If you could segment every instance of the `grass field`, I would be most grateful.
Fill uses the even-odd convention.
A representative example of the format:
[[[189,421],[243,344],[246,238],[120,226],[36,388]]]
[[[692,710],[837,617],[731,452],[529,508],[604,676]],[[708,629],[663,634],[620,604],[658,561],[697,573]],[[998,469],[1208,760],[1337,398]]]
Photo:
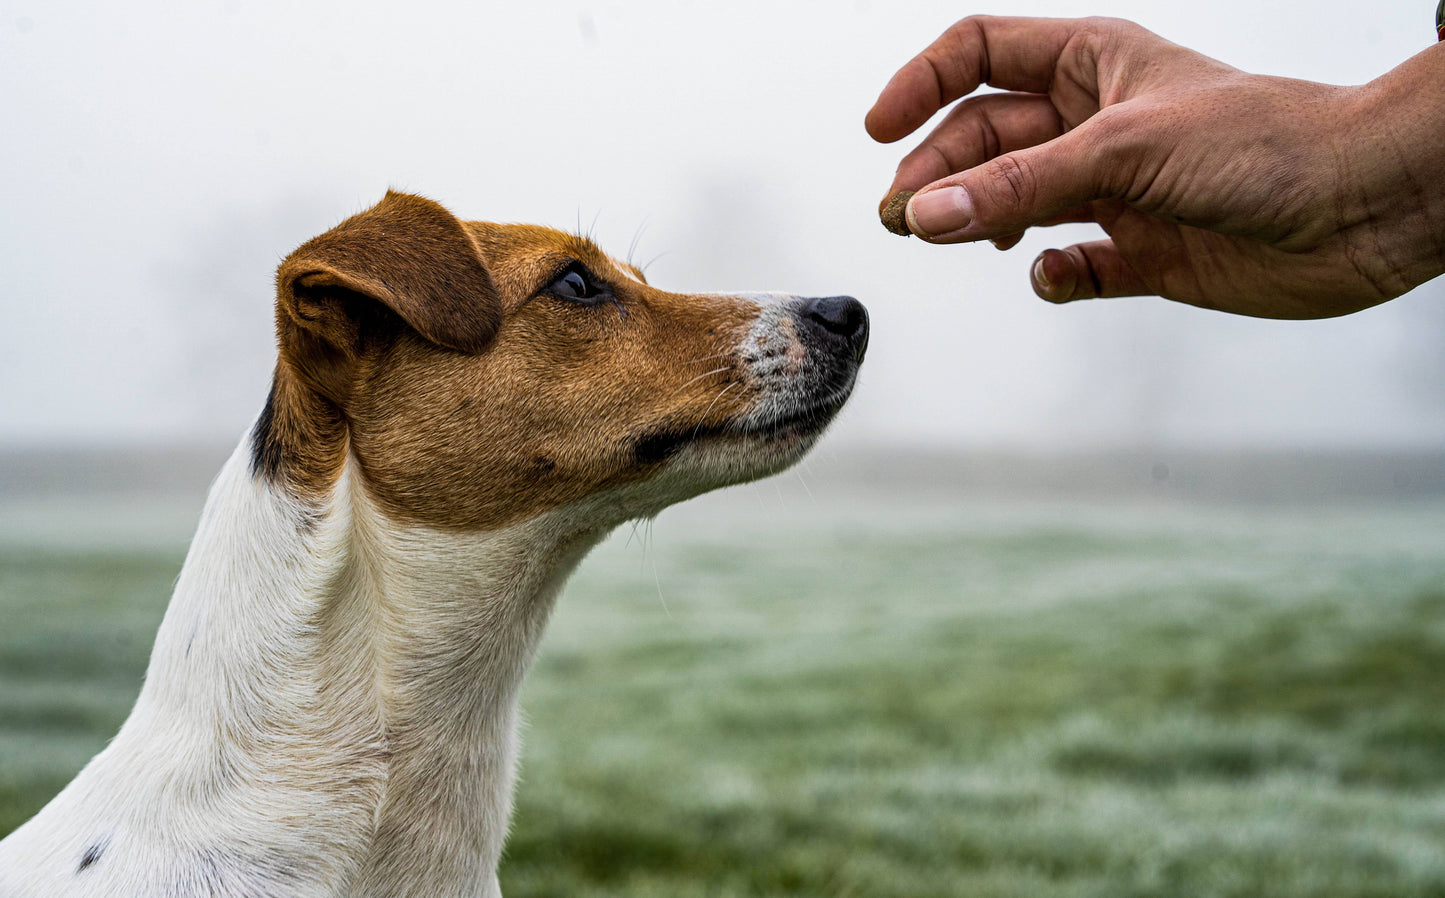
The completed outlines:
[[[1300,896],[1445,897],[1445,504],[1228,507],[1173,503],[983,504],[870,494],[781,503],[766,485],[664,515],[653,527],[620,534],[588,560],[563,596],[524,695],[528,726],[517,815],[500,878],[507,896],[1109,896]],[[113,732],[128,710],[182,553],[177,547],[74,548],[0,548],[0,833],[7,832],[46,801]]]

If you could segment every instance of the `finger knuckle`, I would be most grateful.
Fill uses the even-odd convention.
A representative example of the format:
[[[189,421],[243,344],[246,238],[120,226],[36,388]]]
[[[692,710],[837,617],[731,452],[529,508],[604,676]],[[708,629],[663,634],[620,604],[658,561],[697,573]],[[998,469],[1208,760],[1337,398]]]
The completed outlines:
[[[1079,20],[1078,26],[1070,40],[1067,49],[1073,53],[1076,63],[1099,59],[1123,47],[1136,45],[1153,34],[1134,22],[1123,19],[1097,16]]]
[[[949,30],[971,34],[980,32],[998,17],[981,14],[974,14],[959,20]]]
[[[991,191],[999,201],[1011,206],[1023,206],[1031,203],[1037,192],[1037,176],[1032,165],[1025,159],[1014,156],[1003,156],[994,160],[990,167],[989,176]]]
[[[1061,61],[1066,61],[1068,70],[1089,73],[1095,69],[1097,61],[1104,51],[1118,40],[1120,26],[1127,24],[1121,20],[1097,16],[1078,19],[1060,55]]]
[[[1092,16],[1080,20],[1079,31],[1097,38],[1122,38],[1147,32],[1143,27],[1127,19],[1103,16]]]
[[[954,51],[980,45],[984,42],[984,30],[989,17],[976,15],[967,17],[956,22],[945,31],[938,43],[949,49]]]
[[[992,17],[975,15],[958,21],[946,31],[934,47],[938,52],[932,62],[940,70],[954,69],[958,75],[971,76],[982,82],[988,78],[986,52],[987,43],[986,28]]]
[[[984,113],[977,116],[976,125],[978,132],[976,138],[976,145],[982,149],[984,159],[992,159],[998,157],[1003,151],[1003,140],[993,119],[988,114]]]

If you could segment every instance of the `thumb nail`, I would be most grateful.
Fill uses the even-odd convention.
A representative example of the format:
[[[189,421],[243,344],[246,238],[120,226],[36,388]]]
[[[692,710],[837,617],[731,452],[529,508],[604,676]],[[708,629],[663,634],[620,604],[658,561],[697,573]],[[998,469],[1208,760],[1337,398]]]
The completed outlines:
[[[920,236],[931,238],[945,236],[964,229],[973,221],[973,207],[969,195],[962,187],[950,186],[917,194],[910,200],[907,209],[907,217],[910,228]]]

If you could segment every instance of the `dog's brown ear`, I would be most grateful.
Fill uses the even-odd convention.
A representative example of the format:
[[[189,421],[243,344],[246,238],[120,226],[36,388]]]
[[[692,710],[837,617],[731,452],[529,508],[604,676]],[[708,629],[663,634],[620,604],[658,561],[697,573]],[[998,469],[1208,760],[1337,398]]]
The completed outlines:
[[[488,344],[501,322],[500,302],[477,245],[464,226],[441,205],[422,197],[389,191],[381,202],[302,245],[284,261],[277,272],[278,310],[295,324],[345,354],[356,350],[365,336],[366,323],[385,316],[375,304],[379,303],[426,340],[445,348],[466,353],[479,352]]]

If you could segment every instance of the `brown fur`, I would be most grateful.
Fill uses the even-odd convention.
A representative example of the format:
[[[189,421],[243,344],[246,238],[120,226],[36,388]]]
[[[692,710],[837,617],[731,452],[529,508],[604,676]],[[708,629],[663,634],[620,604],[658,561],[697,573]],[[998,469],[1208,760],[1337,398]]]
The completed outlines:
[[[268,410],[257,429],[257,467],[304,497],[320,497],[335,481],[349,451],[378,502],[396,518],[447,528],[492,529],[644,475],[648,465],[635,451],[639,440],[658,431],[721,426],[751,398],[732,353],[758,309],[741,298],[672,294],[649,287],[634,268],[617,263],[584,238],[541,227],[456,221],[442,207],[421,198],[391,193],[382,202],[303,246],[283,263],[277,280],[280,357]],[[542,292],[571,260],[581,262],[614,292],[612,299],[590,306]]]

